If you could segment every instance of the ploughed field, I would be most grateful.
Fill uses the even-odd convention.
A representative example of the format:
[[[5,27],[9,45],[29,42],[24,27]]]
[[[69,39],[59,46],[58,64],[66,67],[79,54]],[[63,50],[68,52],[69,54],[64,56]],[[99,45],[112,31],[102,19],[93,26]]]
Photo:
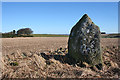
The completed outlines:
[[[5,54],[9,54],[17,51],[26,52],[38,52],[51,51],[55,50],[61,47],[63,48],[67,48],[68,37],[29,37],[27,38],[3,38],[2,41],[2,53]],[[116,38],[102,38],[101,40],[101,44],[104,46],[113,46],[113,45],[117,46],[118,44],[118,39]]]
[[[27,37],[25,38],[3,38],[2,41],[2,50],[3,54],[12,53],[17,51],[24,52],[43,52],[55,50],[60,47],[64,47],[63,48],[67,47],[67,42],[68,38],[66,37]]]
[[[3,66],[0,69],[0,70],[2,73],[2,78],[39,78],[44,77],[44,78],[48,77],[57,78],[116,78],[120,77],[120,59],[117,57],[120,57],[119,52],[120,52],[118,48],[119,43],[118,42],[118,38],[103,38],[102,37],[101,42],[103,53],[103,61],[104,65],[103,66],[103,70],[100,70],[96,68],[90,68],[86,62],[83,67],[78,64],[73,64],[75,65],[69,64],[70,59],[66,59],[65,55],[68,53],[67,45],[68,39],[68,37],[29,37],[24,38],[2,38],[2,62]]]

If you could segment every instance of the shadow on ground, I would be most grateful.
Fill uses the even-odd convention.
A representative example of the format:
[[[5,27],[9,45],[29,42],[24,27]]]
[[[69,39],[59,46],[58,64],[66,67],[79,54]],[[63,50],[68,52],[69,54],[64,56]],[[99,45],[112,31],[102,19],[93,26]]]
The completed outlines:
[[[64,64],[64,63],[68,63],[70,65],[76,66],[76,65],[80,67],[88,67],[88,64],[84,64],[79,62],[76,62],[73,58],[68,55],[68,53],[65,55],[57,55],[53,54],[55,55],[49,55],[51,54],[48,55],[44,53],[40,53],[43,58],[47,60],[46,61],[48,60],[53,58],[54,59],[59,61]],[[96,69],[98,70],[102,70],[102,64],[97,64],[99,65],[95,65]],[[95,68],[90,66],[89,67],[90,69],[94,71],[95,71]],[[48,63],[48,64],[49,64],[50,63]],[[47,62],[46,62],[46,63],[47,63]]]
[[[59,61],[64,64],[64,63],[68,63],[70,65],[75,65],[76,63],[74,59],[68,55],[68,53],[65,55],[57,55],[59,54],[55,55],[56,54],[52,55],[48,55],[44,53],[40,53],[43,58],[47,60],[52,59],[52,58]],[[83,65],[79,67],[85,67]]]

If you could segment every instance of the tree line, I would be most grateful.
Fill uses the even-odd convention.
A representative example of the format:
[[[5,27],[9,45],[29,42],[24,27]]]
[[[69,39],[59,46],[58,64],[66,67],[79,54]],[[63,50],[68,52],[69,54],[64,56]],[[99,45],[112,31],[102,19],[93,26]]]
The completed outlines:
[[[32,29],[28,28],[24,28],[20,29],[18,31],[14,30],[10,32],[4,33],[2,33],[2,37],[5,38],[13,37],[11,38],[16,37],[33,37],[31,34],[33,33]]]

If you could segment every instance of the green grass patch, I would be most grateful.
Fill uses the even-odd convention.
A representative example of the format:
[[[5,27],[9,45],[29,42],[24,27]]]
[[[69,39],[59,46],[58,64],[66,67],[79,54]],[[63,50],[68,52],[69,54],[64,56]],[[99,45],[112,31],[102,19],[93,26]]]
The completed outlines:
[[[108,34],[104,35],[101,35],[103,39],[104,38],[120,38],[120,34]]]
[[[63,35],[51,34],[32,34],[33,37],[69,37],[69,35]]]

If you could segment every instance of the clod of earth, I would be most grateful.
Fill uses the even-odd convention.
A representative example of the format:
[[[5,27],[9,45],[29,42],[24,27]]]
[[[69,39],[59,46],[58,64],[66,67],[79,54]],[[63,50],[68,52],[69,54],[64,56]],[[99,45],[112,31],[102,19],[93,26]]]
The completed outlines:
[[[84,62],[83,61],[82,67],[80,63],[75,64],[75,67],[74,65],[70,65],[65,61],[70,62],[71,60],[72,59],[67,57],[67,53],[64,53],[64,55],[60,54],[58,53],[60,52],[53,51],[49,51],[52,53],[47,52],[41,53],[34,53],[33,55],[29,56],[28,57],[28,53],[26,53],[27,57],[25,59],[23,55],[18,56],[20,54],[16,53],[13,55],[9,54],[4,56],[2,61],[4,64],[4,69],[1,69],[3,74],[2,79],[4,80],[4,78],[38,78],[44,77],[44,78],[48,77],[55,78],[89,78],[118,78],[120,73],[120,70],[119,65],[120,59],[117,58],[119,53],[115,53],[116,51],[113,50],[113,51],[115,54],[109,54],[109,56],[106,56],[105,53],[110,53],[112,47],[109,47],[104,51],[103,56],[103,61],[104,63],[103,70],[99,70],[99,66],[94,67],[90,67],[88,63]],[[62,50],[67,50],[67,48],[62,48]],[[118,48],[115,47],[115,48],[118,52]],[[55,52],[58,54],[51,54]],[[7,60],[10,59],[10,61]],[[58,50],[61,48],[57,49]],[[22,51],[21,53],[23,53]],[[15,54],[16,56],[14,56]],[[18,62],[18,66],[17,64]]]

